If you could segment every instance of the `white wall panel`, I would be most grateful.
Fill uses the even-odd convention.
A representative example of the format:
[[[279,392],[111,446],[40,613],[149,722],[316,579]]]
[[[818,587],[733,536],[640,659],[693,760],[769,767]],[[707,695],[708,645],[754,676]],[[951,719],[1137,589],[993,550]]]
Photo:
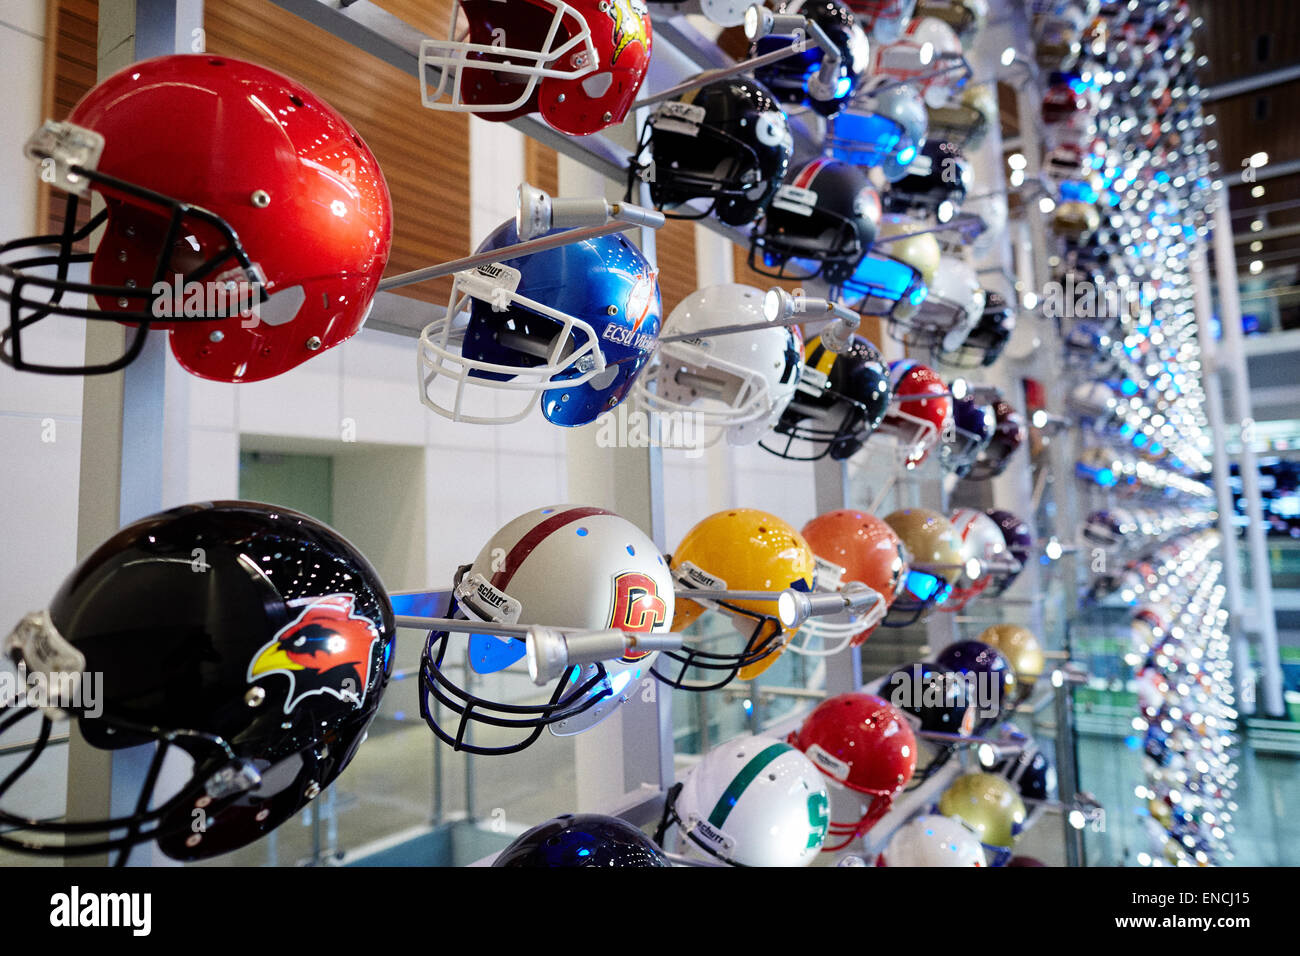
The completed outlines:
[[[430,413],[418,402],[414,381],[414,342],[386,333],[363,331],[339,349],[341,364],[342,419],[353,421],[355,428],[354,441],[422,445],[426,439],[426,418]]]
[[[239,385],[239,428],[244,433],[320,438],[338,440],[341,436],[341,349],[348,347],[344,344],[314,357],[291,371],[262,382]]]
[[[230,500],[239,498],[239,436],[237,432],[229,430],[193,429],[189,441],[190,479],[188,501]]]
[[[5,547],[0,548],[0,633],[7,633],[22,615],[45,606],[76,561],[75,537],[80,457],[80,421],[68,418],[44,419],[33,416],[0,415],[0,483],[5,533]],[[4,368],[2,374],[14,374]]]

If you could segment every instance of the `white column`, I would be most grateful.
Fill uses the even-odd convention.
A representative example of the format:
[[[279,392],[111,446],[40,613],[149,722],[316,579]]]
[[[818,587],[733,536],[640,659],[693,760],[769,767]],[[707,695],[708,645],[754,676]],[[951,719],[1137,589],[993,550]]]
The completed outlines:
[[[1237,267],[1226,187],[1221,191],[1216,205],[1213,240],[1219,293],[1222,334],[1219,356],[1224,371],[1232,377],[1233,416],[1242,428],[1240,471],[1248,521],[1247,537],[1257,620],[1258,646],[1262,669],[1262,702],[1265,713],[1272,718],[1285,715],[1271,578],[1264,527],[1257,464],[1252,442],[1253,422],[1248,374],[1243,345]]]
[[[1230,633],[1233,641],[1235,696],[1239,709],[1245,713],[1254,712],[1254,689],[1243,686],[1249,675],[1242,663],[1248,659],[1244,623],[1244,592],[1230,483],[1230,464],[1226,450],[1226,425],[1218,362],[1218,351],[1210,325],[1212,304],[1205,250],[1201,246],[1190,262],[1200,349],[1201,377],[1207,401],[1206,410],[1213,442],[1212,461],[1219,529],[1223,539],[1222,550]]]
[[[626,793],[644,783],[662,787],[672,783],[671,691],[647,674],[642,676],[640,691],[599,725],[575,738],[575,770],[578,810],[582,812],[608,812]],[[640,527],[664,550],[662,465],[660,448],[601,448],[597,441],[598,423],[566,431],[569,501],[608,508]],[[591,170],[561,155],[557,166],[560,196],[613,195],[616,186]],[[645,243],[642,248],[653,263],[653,247]]]
[[[187,488],[187,477],[178,471],[187,461],[188,408],[184,376],[168,373],[166,335],[154,332],[139,357],[121,373],[87,378],[83,391],[82,461],[77,534],[78,555],[84,557],[125,524],[164,508],[164,477],[169,488]],[[202,0],[101,0],[99,11],[99,80],[140,59],[190,50],[203,21]],[[98,819],[133,814],[142,781],[155,751],[152,745],[107,752],[88,745],[74,729],[69,743],[67,810],[69,819]],[[120,356],[134,330],[109,322],[87,322],[86,363],[101,363]],[[166,865],[172,863],[152,843],[133,849],[128,862],[133,865]],[[70,858],[69,865],[107,861],[105,857]],[[165,768],[156,790],[167,791],[169,771]],[[177,407],[172,408],[169,388],[176,391]]]

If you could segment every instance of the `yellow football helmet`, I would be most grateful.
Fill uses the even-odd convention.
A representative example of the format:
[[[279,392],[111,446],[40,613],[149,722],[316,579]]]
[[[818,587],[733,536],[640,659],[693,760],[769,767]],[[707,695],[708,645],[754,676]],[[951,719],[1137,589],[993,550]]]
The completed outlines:
[[[897,214],[882,215],[877,239],[879,250],[915,268],[921,275],[927,287],[932,284],[940,266],[941,251],[933,233],[918,231],[926,228],[923,224],[905,215]],[[886,243],[886,239],[895,240]]]
[[[988,132],[1000,122],[996,95],[988,84],[969,84],[958,97],[941,106],[927,108],[930,135],[943,141],[950,142],[967,150],[977,149],[982,143]]]
[[[1002,776],[988,773],[968,773],[956,778],[938,800],[939,813],[959,821],[976,834],[980,841],[991,854],[995,865],[1001,865],[1007,859],[1026,819],[1027,813],[1024,803],[1012,784]]]
[[[1045,670],[1046,662],[1042,646],[1032,631],[1020,625],[1005,623],[990,626],[978,636],[977,640],[1001,651],[1015,672],[1017,680],[1017,703],[1028,697],[1035,683]]]
[[[775,515],[755,509],[733,508],[708,516],[691,529],[671,556],[670,569],[679,593],[689,589],[780,592],[788,588],[812,592],[815,561],[808,544],[796,529]],[[709,649],[706,642],[696,637],[679,651],[663,652],[679,665],[673,677],[661,658],[653,671],[656,677],[675,688],[698,691],[718,689],[738,676],[747,681],[763,672],[774,663],[796,630],[781,625],[775,600],[718,601],[682,598],[676,605],[671,629],[681,631],[696,621],[707,608],[725,612],[737,632],[747,639],[740,653],[725,653]],[[708,681],[687,681],[687,672],[694,667],[708,675]]]
[[[955,584],[960,580],[966,560],[962,554],[960,538],[949,519],[938,513],[922,507],[896,510],[883,519],[900,538],[908,554],[909,566],[902,593],[896,599],[883,623],[887,627],[901,627],[914,624],[949,597]]]

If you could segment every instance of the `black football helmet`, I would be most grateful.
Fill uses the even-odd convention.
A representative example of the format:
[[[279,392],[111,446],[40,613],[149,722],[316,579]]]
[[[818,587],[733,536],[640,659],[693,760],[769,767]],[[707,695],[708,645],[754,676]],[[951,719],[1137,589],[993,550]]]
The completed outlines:
[[[760,217],[785,177],[795,148],[786,115],[767,88],[751,77],[735,76],[711,83],[676,100],[660,104],[644,126],[639,149],[629,168],[628,200],[636,201],[635,189],[638,181],[648,182],[652,203],[671,218],[700,219],[712,214],[728,225],[744,226]],[[706,200],[699,208],[685,205],[689,200]]]
[[[969,736],[975,716],[972,700],[964,683],[952,672],[932,662],[925,661],[911,663],[898,668],[887,677],[879,693],[910,718],[909,723],[915,731],[937,732]]]
[[[869,69],[870,49],[866,34],[849,7],[838,0],[787,0],[776,9],[781,14],[801,15],[818,26],[837,49],[840,59],[839,69],[833,80],[833,88],[822,91],[822,96],[813,95],[825,52],[816,43],[806,40],[802,51],[755,70],[757,78],[771,89],[782,102],[805,106],[824,116],[834,116],[846,106]],[[789,46],[789,40],[784,37],[763,37],[751,46],[751,56],[762,55]]]
[[[893,184],[883,197],[884,206],[889,212],[910,213],[921,211],[933,214],[940,223],[950,222],[961,208],[971,184],[971,168],[960,149],[954,144],[931,138],[927,140],[910,164],[906,175]]]
[[[950,351],[941,350],[936,354],[940,361],[951,367],[964,368],[989,367],[998,360],[1014,332],[1016,321],[1015,311],[1002,294],[985,288],[985,305],[979,321],[960,346]]]
[[[548,868],[563,867],[667,867],[672,866],[661,849],[637,828],[619,818],[596,814],[564,814],[527,831],[505,848],[493,861],[493,867]]]
[[[271,505],[228,501],[187,505],[139,520],[119,531],[78,566],[58,590],[47,610],[27,615],[4,642],[5,651],[21,672],[57,680],[64,693],[48,705],[21,699],[0,709],[0,735],[31,714],[41,713],[36,745],[0,784],[0,801],[40,758],[49,744],[54,713],[74,718],[89,745],[106,750],[156,744],[133,813],[94,821],[33,819],[0,809],[0,847],[60,855],[117,852],[122,864],[134,845],[155,839],[164,854],[177,860],[198,860],[243,847],[281,825],[334,781],[354,756],[378,707],[391,672],[396,627],[390,603],[376,572],[353,545],[311,517]],[[188,779],[176,792],[160,792],[160,770],[173,748],[193,760]]]
[[[818,460],[829,454],[835,460],[846,459],[860,450],[868,435],[880,424],[888,409],[892,394],[889,369],[875,345],[859,336],[846,354],[832,353],[816,336],[805,346],[805,362],[798,389],[771,434],[760,441],[760,446],[779,457],[791,460]]]
[[[1035,542],[1031,528],[1028,524],[1012,512],[999,509],[989,509],[985,513],[996,522],[1002,530],[1007,548],[1018,565],[1015,570],[994,572],[992,582],[985,592],[986,596],[995,597],[1005,593],[1011,587],[1023,568],[1027,567],[1035,548]]]
[[[838,160],[819,158],[804,166],[791,181],[781,186],[752,234],[749,257],[749,268],[770,278],[799,280],[820,277],[834,287],[849,279],[875,239],[881,216],[880,197],[861,168]]]
[[[1004,400],[1000,399],[993,403],[995,425],[992,437],[982,450],[970,469],[967,477],[979,481],[988,480],[1003,473],[1012,455],[1026,442],[1028,435],[1023,416]]]

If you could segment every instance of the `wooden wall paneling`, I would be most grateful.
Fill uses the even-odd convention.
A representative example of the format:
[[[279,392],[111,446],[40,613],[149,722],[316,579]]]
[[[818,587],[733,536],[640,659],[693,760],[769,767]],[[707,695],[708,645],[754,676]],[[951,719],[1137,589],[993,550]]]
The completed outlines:
[[[46,58],[43,95],[43,119],[66,120],[74,105],[95,85],[97,77],[98,0],[48,0]],[[58,233],[63,227],[65,206],[62,193],[53,191],[49,184],[41,182],[38,191],[37,227],[40,232]],[[89,204],[83,203],[78,216],[79,225],[88,221],[90,214]],[[31,131],[10,131],[25,138]]]
[[[665,318],[685,297],[698,288],[695,257],[695,225],[693,221],[668,219],[663,227],[657,231],[655,239],[656,256]]]
[[[205,22],[208,52],[247,60],[281,72],[310,88],[351,122],[375,154],[389,186],[394,208],[394,239],[388,274],[404,272],[467,255],[469,251],[469,168],[468,117],[464,114],[429,111],[421,105],[416,78],[365,54],[323,30],[265,0],[205,0]],[[451,0],[382,0],[378,4],[412,25],[434,36],[446,35]],[[427,301],[446,302],[451,282],[449,278],[396,290],[400,294]]]
[[[528,137],[525,141],[525,175],[528,182],[553,196],[558,192],[558,163],[556,151]]]

